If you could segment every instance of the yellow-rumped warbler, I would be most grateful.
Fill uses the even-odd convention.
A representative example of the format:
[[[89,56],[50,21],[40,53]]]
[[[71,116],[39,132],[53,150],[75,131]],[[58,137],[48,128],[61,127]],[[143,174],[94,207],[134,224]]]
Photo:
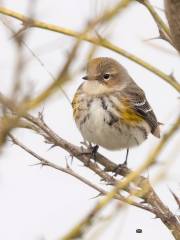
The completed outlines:
[[[80,85],[75,95],[72,103],[73,109],[73,115],[76,123],[84,139],[89,142],[103,147],[107,149],[114,150],[126,148],[127,149],[140,144],[145,140],[150,132],[155,136],[159,138],[160,136],[160,128],[155,115],[147,100],[143,91],[133,80],[129,75],[125,68],[116,61],[110,58],[102,57],[91,60],[87,67],[87,76],[82,78],[87,81]]]

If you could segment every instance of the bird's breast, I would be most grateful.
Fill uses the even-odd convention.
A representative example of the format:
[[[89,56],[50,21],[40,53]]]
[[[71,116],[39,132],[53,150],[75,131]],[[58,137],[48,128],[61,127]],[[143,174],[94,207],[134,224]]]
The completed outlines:
[[[114,101],[107,96],[90,97],[82,98],[78,105],[79,111],[78,116],[75,120],[78,127],[84,139],[88,141],[99,145],[105,148],[114,150],[116,149],[125,148],[137,145],[144,141],[147,137],[147,134],[149,130],[146,125],[141,127],[130,126],[123,122],[121,118],[121,114],[119,110],[115,106]]]

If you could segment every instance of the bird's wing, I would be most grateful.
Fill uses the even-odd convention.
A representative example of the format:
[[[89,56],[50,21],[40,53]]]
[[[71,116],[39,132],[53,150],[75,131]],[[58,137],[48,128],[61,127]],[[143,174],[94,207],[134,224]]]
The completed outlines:
[[[134,110],[136,114],[142,117],[148,123],[151,128],[151,133],[155,136],[159,138],[160,137],[160,133],[159,124],[155,115],[150,105],[147,100],[143,90],[133,83],[133,85],[127,88],[126,93],[128,95],[128,99],[130,107]]]

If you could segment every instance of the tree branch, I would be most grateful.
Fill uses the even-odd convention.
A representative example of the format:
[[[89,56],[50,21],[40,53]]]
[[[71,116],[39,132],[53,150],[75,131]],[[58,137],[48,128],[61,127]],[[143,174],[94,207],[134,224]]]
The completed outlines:
[[[150,13],[154,19],[158,27],[160,36],[161,38],[167,41],[172,45],[171,36],[170,32],[168,27],[157,13],[153,7],[148,0],[135,0],[138,2],[144,5]]]
[[[150,71],[164,80],[171,85],[175,89],[179,92],[180,90],[180,84],[170,75],[165,74],[165,73],[138,57],[132,54],[117,46],[105,39],[95,37],[88,35],[84,35],[81,39],[91,43],[105,48],[113,51],[129,59],[130,60],[135,62]],[[22,14],[19,13],[6,8],[0,7],[0,13],[14,18],[24,23],[29,22],[27,23],[31,22],[30,28],[31,27],[33,27],[47,30],[59,33],[76,38],[79,38],[80,33],[77,32],[70,29],[64,28],[53,24],[49,24],[44,22],[32,19],[30,19]]]
[[[69,240],[75,238],[80,237],[85,229],[89,227],[97,214],[105,207],[107,206],[107,205],[119,191],[127,187],[129,183],[135,182],[133,181],[138,178],[141,173],[145,170],[154,162],[164,146],[168,141],[174,134],[180,125],[180,118],[178,117],[176,121],[173,125],[173,126],[166,135],[164,135],[161,141],[158,145],[154,150],[143,163],[143,164],[134,171],[132,171],[124,178],[116,183],[114,188],[103,198],[98,202],[88,215],[81,220],[67,235],[63,237],[63,240]],[[150,185],[147,181],[146,184],[147,185],[141,184],[141,188],[143,186],[146,186],[141,189],[147,189],[144,191],[144,195],[147,196],[146,199],[147,200],[151,199],[151,206],[157,207],[156,208],[156,216],[160,218],[164,223],[171,231],[173,235],[176,239],[180,239],[180,224],[177,219],[170,211],[160,200],[158,196],[156,196],[154,191],[148,191],[151,189]],[[152,201],[153,198],[153,203]]]
[[[18,146],[31,155],[40,161],[40,164],[43,166],[48,166],[55,169],[68,174],[74,177],[90,187],[94,189],[100,193],[100,195],[106,195],[108,192],[96,185],[84,177],[83,177],[74,171],[69,167],[69,165],[68,164],[66,168],[53,163],[50,161],[42,157],[30,149],[22,143],[15,137],[11,134],[9,134],[9,136],[13,143],[14,144]],[[114,196],[114,199],[119,200],[122,202],[131,204],[132,205],[148,211],[153,212],[153,209],[149,206],[147,206],[141,203],[136,202],[130,199],[128,199],[119,193]]]
[[[37,118],[27,113],[23,118],[32,124],[36,126],[33,130],[37,131],[37,133],[43,136],[47,142],[54,145],[64,149],[79,160],[84,163],[84,165],[97,174],[102,179],[107,183],[116,186],[113,190],[107,194],[105,198],[101,200],[97,206],[93,210],[83,221],[83,225],[79,225],[75,228],[77,235],[80,234],[83,229],[78,227],[85,226],[91,224],[96,214],[115,196],[120,189],[129,190],[129,184],[135,180],[135,184],[142,189],[140,197],[143,198],[145,203],[150,205],[152,209],[151,212],[161,219],[161,220],[170,230],[175,238],[178,239],[180,232],[180,224],[178,220],[174,214],[169,210],[154,191],[147,179],[138,175],[142,172],[154,162],[159,154],[163,148],[179,127],[180,123],[180,118],[178,118],[171,128],[168,133],[164,135],[161,141],[154,150],[149,156],[146,160],[136,171],[132,171],[123,165],[122,169],[120,166],[117,173],[123,176],[127,176],[118,182],[115,177],[111,176],[100,167],[98,163],[104,166],[105,169],[109,169],[113,166],[115,166],[114,169],[118,166],[105,157],[99,154],[96,155],[96,162],[94,162],[89,158],[94,156],[87,156],[88,151],[82,152],[82,148],[76,146],[63,139],[59,136],[51,129],[45,123],[41,114]],[[13,103],[9,101],[6,97],[1,94],[0,100],[5,104],[5,107],[7,107],[14,112],[15,108],[13,107]],[[131,199],[128,198],[129,204]],[[74,234],[74,230],[72,230],[72,234]],[[70,238],[64,238],[67,239],[72,239]],[[132,194],[132,191],[129,192]]]

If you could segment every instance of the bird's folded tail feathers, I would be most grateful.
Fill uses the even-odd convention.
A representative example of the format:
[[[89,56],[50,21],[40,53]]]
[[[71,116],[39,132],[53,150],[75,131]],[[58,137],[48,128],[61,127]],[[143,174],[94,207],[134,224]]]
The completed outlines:
[[[164,123],[158,122],[158,125],[152,133],[155,137],[160,138],[161,136],[160,131],[160,127],[158,126],[163,125],[164,125]]]
[[[152,133],[155,137],[160,138],[161,137],[160,133],[160,129],[159,125],[163,125],[161,123],[157,123],[159,124],[154,130]]]

